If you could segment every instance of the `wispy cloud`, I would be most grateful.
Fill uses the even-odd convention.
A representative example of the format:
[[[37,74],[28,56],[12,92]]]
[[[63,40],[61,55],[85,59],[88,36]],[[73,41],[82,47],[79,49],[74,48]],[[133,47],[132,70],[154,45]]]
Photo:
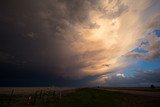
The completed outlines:
[[[159,57],[160,55],[160,38],[154,33],[149,33],[145,38],[141,39],[140,45],[139,45],[138,49],[146,51],[144,53],[140,52],[130,52],[126,54],[126,57],[138,58],[148,61],[153,61]]]

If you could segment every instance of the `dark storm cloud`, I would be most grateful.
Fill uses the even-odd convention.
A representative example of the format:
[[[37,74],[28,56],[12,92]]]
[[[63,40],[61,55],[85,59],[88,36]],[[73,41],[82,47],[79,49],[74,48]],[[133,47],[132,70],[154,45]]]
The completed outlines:
[[[86,81],[93,80],[90,78],[95,78],[94,76],[98,75],[107,68],[108,69],[121,66],[114,62],[118,60],[114,58],[119,57],[119,53],[123,53],[129,48],[125,45],[127,44],[119,45],[123,36],[125,41],[130,40],[124,35],[131,34],[123,31],[125,29],[123,23],[119,24],[121,20],[116,20],[112,26],[117,27],[120,25],[122,25],[121,29],[116,28],[117,31],[112,31],[121,35],[117,39],[117,35],[113,35],[112,37],[109,37],[110,33],[106,33],[111,30],[110,23],[113,19],[118,18],[124,14],[129,11],[129,6],[122,1],[118,0],[108,0],[108,4],[106,0],[33,0],[6,0],[0,2],[0,63],[2,63],[1,70],[4,77],[3,79],[12,80],[11,75],[15,73],[13,77],[15,81],[20,81],[16,78],[22,77],[26,78],[26,82],[31,77],[30,84],[32,80],[37,81],[44,76],[44,81],[51,81],[48,78],[54,81],[58,85],[70,84],[75,85],[77,81],[77,83],[82,84]],[[133,24],[128,23],[128,29],[132,29],[135,28]],[[98,33],[94,34],[95,30],[99,30],[100,34]],[[124,52],[119,51],[124,47],[125,47]],[[134,24],[139,23],[135,19]],[[106,39],[102,43],[102,39]],[[139,15],[133,14],[137,17]],[[127,15],[131,18],[133,16]],[[97,39],[100,37],[100,40]],[[74,79],[74,82],[71,80]],[[103,26],[101,30],[101,26]],[[77,79],[81,81],[75,80]],[[32,74],[33,71],[33,77]]]
[[[39,50],[40,47],[43,47],[41,43],[42,43],[42,40],[31,40],[30,38],[34,36],[32,32],[36,32],[34,33],[38,35],[36,36],[41,36],[43,35],[42,28],[38,27],[41,26],[41,21],[38,17],[37,19],[39,9],[39,5],[36,5],[36,2],[20,0],[10,1],[5,0],[7,1],[1,1],[0,6],[1,4],[1,8],[0,13],[1,11],[0,20],[0,24],[1,22],[0,29],[1,36],[0,43],[0,49],[5,51],[7,53],[18,58],[20,60],[29,60],[34,59],[36,52],[40,53]]]
[[[25,66],[38,68],[41,67],[48,68],[43,72],[51,72],[53,76],[57,74],[66,77],[70,77],[71,74],[74,78],[80,74],[79,68],[80,69],[88,65],[81,62],[77,61],[82,59],[76,57],[81,55],[74,54],[72,47],[72,42],[74,42],[81,39],[78,33],[74,27],[75,24],[83,24],[84,28],[89,29],[96,29],[100,27],[95,23],[90,22],[89,13],[90,9],[95,9],[98,2],[98,0],[69,0],[71,1],[65,0],[42,0],[38,1],[26,0],[28,1],[22,0],[15,0],[13,1],[7,0],[5,1],[1,1],[0,6],[0,14],[1,12],[0,19],[0,50],[5,50],[0,53],[0,57],[1,63],[9,64],[13,64],[17,66]],[[10,72],[15,72],[18,76],[19,73],[10,70]],[[82,56],[89,55],[87,51],[87,54]],[[7,70],[9,69],[3,69],[3,71]],[[6,73],[9,75],[11,73]]]
[[[91,9],[95,9],[96,3],[98,3],[98,1],[96,0],[82,0],[84,1],[76,0],[69,0],[71,1],[63,0],[49,0],[44,2],[43,10],[40,13],[40,17],[42,18],[43,22],[44,31],[55,39],[59,41],[59,39],[64,40],[60,43],[69,42],[69,43],[75,41],[80,40],[80,36],[78,31],[73,27],[76,25],[83,25],[84,28],[89,29],[94,29],[99,28],[99,25],[90,21],[89,13]]]
[[[85,44],[86,41],[83,39],[79,31],[76,30],[79,29],[74,27],[78,25],[79,25],[83,27],[85,29],[97,29],[101,26],[96,23],[91,22],[90,17],[91,19],[89,11],[93,10],[97,10],[100,8],[101,4],[99,1],[95,0],[96,1],[90,0],[85,0],[81,1],[77,0],[72,0],[68,1],[64,0],[58,0],[60,1],[55,0],[53,1],[49,0],[44,2],[43,5],[41,3],[43,9],[39,12],[39,16],[42,21],[42,25],[45,37],[47,35],[49,36],[47,41],[51,43],[47,52],[44,52],[45,55],[42,56],[45,63],[42,64],[49,66],[54,66],[59,71],[55,70],[54,72],[65,76],[67,75],[73,78],[73,77],[83,75],[85,75],[79,70],[94,63],[86,63],[87,59],[89,59],[100,53],[101,52],[98,51],[102,49],[98,49],[95,51],[88,51],[81,53],[74,52],[77,50],[74,50],[74,46],[76,46],[76,43]],[[85,56],[85,58],[81,58],[81,56]],[[90,44],[94,43],[94,42],[88,44],[92,45]],[[77,60],[72,60],[72,59],[76,59]]]
[[[6,53],[2,52],[0,52],[0,63],[14,63],[15,61],[14,60],[14,56],[12,56]]]

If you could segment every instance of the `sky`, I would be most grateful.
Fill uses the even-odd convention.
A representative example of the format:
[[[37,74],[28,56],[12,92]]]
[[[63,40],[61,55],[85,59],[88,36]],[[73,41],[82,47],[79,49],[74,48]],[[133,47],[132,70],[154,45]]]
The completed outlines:
[[[0,2],[0,86],[47,86],[70,87],[93,86],[129,87],[145,87],[153,84],[156,86],[160,86],[160,0],[4,0]]]

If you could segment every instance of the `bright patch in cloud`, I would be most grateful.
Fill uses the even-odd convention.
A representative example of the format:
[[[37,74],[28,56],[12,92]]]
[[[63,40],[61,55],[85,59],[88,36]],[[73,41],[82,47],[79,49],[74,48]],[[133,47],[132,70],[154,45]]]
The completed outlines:
[[[89,14],[87,22],[83,23],[76,23],[73,27],[78,33],[80,37],[80,39],[72,43],[74,52],[80,56],[78,61],[76,62],[83,63],[83,67],[80,69],[80,72],[86,75],[91,75],[102,74],[113,70],[117,68],[126,66],[126,62],[120,61],[121,56],[125,55],[127,53],[135,47],[138,40],[143,37],[142,32],[140,29],[143,29],[143,25],[140,19],[140,15],[143,10],[147,5],[147,3],[144,4],[140,2],[143,8],[133,2],[125,1],[120,2],[119,0],[113,0],[112,2],[101,0],[100,0],[99,4],[98,4],[93,8],[89,9],[88,14]],[[111,66],[102,66],[108,64]],[[134,12],[138,8],[138,12]]]
[[[125,77],[125,75],[121,73],[116,74],[117,77]]]

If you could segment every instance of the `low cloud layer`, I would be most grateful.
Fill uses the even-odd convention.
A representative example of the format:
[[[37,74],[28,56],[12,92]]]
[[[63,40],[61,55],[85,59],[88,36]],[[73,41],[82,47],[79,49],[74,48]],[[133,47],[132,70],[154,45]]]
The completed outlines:
[[[149,71],[137,70],[135,75],[126,77],[125,75],[124,77],[124,74],[117,73],[117,74],[115,73],[111,75],[103,75],[95,80],[90,82],[90,86],[91,84],[94,85],[95,83],[103,86],[103,85],[112,87],[116,86],[117,87],[128,87],[126,86],[133,87],[138,87],[136,86],[144,87],[148,87],[152,84],[156,85],[154,86],[159,86],[160,82],[160,77],[159,79],[160,74],[159,69],[160,71],[159,67],[158,69],[154,69],[153,71]]]

